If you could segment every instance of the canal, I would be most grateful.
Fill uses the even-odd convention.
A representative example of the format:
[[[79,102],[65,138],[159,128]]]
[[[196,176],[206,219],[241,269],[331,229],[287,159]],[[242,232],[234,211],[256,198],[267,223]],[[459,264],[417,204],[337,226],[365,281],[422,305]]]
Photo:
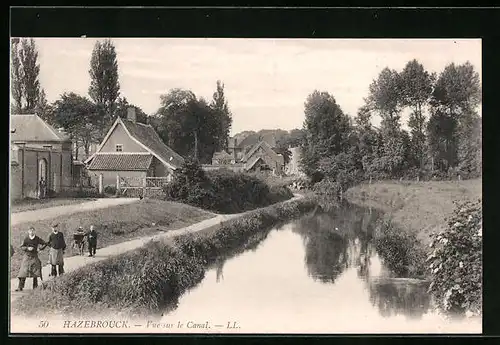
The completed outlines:
[[[374,247],[375,227],[380,216],[377,212],[350,205],[334,212],[312,214],[273,229],[262,236],[248,249],[236,255],[221,255],[214,266],[208,269],[202,282],[182,296],[164,311],[161,323],[183,325],[170,331],[176,332],[251,333],[406,333],[481,332],[481,324],[463,320],[460,324],[447,321],[432,310],[430,297],[427,292],[428,282],[419,279],[398,277],[386,267]]]

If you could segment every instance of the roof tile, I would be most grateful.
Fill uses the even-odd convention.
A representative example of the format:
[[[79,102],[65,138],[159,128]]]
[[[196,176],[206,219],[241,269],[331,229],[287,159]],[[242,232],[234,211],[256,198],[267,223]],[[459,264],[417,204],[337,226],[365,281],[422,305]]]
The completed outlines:
[[[88,170],[100,170],[123,171],[144,171],[148,170],[152,162],[153,156],[149,154],[148,155],[140,154],[96,154],[92,160]]]

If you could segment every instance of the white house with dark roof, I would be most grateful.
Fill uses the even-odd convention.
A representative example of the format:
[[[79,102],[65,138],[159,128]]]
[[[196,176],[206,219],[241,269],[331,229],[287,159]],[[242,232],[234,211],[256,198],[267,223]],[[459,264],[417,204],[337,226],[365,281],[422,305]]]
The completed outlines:
[[[72,149],[72,142],[66,134],[55,129],[38,116],[33,114],[27,115],[10,115],[10,141],[11,145],[10,156],[11,166],[10,187],[11,199],[35,198],[40,196],[40,181],[44,181],[46,191],[58,192],[73,185],[72,174],[73,170]]]
[[[96,176],[102,175],[104,185],[116,185],[116,176],[141,178],[150,177],[172,177],[174,171],[180,167],[184,161],[183,157],[178,154],[164,143],[151,125],[136,122],[135,109],[130,108],[127,115],[127,119],[117,118],[94,154],[87,159],[85,163],[90,174]]]

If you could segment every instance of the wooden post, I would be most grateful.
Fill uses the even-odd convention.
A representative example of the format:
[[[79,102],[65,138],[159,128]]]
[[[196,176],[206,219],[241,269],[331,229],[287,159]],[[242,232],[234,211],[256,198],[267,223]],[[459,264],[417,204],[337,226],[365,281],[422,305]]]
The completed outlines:
[[[147,177],[144,177],[143,182],[142,195],[144,199],[146,195]]]
[[[117,193],[119,196],[121,188],[120,183],[120,176],[118,175],[116,175],[116,187]]]
[[[99,174],[98,186],[99,190],[99,194],[103,194],[103,174],[101,174],[103,173]]]

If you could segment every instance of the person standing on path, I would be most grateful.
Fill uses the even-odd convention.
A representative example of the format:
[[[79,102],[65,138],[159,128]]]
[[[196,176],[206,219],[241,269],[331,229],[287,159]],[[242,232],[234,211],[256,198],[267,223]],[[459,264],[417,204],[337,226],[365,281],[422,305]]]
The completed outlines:
[[[89,257],[95,256],[96,252],[97,244],[97,238],[98,234],[96,230],[94,225],[92,225],[90,226],[90,230],[87,234],[87,237],[89,249]]]
[[[58,231],[58,224],[54,224],[52,227],[52,232],[49,236],[48,245],[50,246],[49,257],[49,262],[51,266],[51,276],[63,275],[64,271],[64,257],[63,257],[66,246],[63,233]]]
[[[22,261],[18,276],[19,282],[18,288],[14,291],[21,291],[24,289],[26,278],[33,278],[33,289],[38,288],[38,277],[42,278],[42,267],[41,262],[38,256],[39,245],[42,251],[46,246],[48,244],[35,234],[35,229],[31,226],[28,231],[28,235],[23,241],[21,248],[24,252],[23,260]]]

